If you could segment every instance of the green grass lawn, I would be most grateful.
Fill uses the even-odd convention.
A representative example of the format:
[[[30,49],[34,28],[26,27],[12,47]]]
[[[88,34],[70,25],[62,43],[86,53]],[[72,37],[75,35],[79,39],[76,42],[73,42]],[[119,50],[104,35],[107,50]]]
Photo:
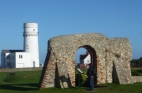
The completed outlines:
[[[41,73],[41,71],[25,71],[23,72],[16,72],[16,75],[14,77],[8,78],[7,79],[7,74],[9,74],[9,72],[0,72],[0,93],[87,93],[91,91],[89,91],[85,90],[88,88],[84,87],[75,87],[67,89],[56,88],[52,88],[42,89],[40,90],[36,87],[38,87],[38,84]],[[95,86],[95,91],[91,92],[97,93],[142,93],[142,83],[137,83],[133,84],[124,85],[114,84],[107,84]]]

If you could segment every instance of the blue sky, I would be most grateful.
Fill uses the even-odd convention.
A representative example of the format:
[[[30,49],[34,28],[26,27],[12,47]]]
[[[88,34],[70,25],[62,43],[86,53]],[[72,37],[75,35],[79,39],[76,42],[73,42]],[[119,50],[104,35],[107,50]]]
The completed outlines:
[[[37,22],[39,26],[39,44],[40,62],[42,63],[44,62],[47,51],[47,42],[50,38],[61,35],[72,34],[88,33],[91,32],[101,33],[110,38],[117,37],[127,37],[130,41],[132,45],[132,51],[133,59],[136,59],[142,57],[142,4],[142,0],[0,0],[0,50],[5,49],[23,49],[23,35],[22,37],[23,29],[23,23],[28,22]],[[79,49],[76,53],[81,53]]]

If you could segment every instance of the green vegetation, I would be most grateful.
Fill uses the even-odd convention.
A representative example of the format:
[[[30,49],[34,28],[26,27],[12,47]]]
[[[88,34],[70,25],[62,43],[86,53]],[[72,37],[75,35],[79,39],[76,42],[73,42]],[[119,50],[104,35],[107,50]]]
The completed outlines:
[[[140,68],[132,68],[131,72],[132,76],[142,76],[142,69]]]
[[[132,68],[137,67],[135,68],[140,67],[142,67],[142,57],[138,58],[140,59],[132,59],[131,62],[131,66]]]
[[[80,86],[85,87],[89,86],[88,83],[89,85],[88,76],[85,74],[78,74],[80,73],[76,74],[76,86]]]
[[[10,78],[10,76],[5,78],[4,80],[5,82],[14,83],[26,83],[24,82],[33,83],[38,82],[40,77],[41,71],[35,71],[29,72],[31,71],[27,71],[23,72],[16,72],[16,75],[15,76],[11,76]]]
[[[88,87],[84,87],[80,86],[67,89],[55,88],[41,89],[40,91],[38,88],[38,84],[41,73],[41,71],[26,71],[22,72],[16,72],[15,71],[16,75],[12,77],[7,77],[7,74],[9,74],[9,72],[0,72],[0,93],[87,93],[90,92],[86,90],[87,88]],[[125,85],[113,84],[113,83],[111,84],[106,84],[95,86],[95,91],[93,92],[98,93],[142,93],[142,83],[138,83]],[[84,74],[80,74],[82,78],[82,81],[86,80],[86,75]],[[140,72],[138,73],[142,73],[142,72]],[[135,71],[134,69],[133,71]]]

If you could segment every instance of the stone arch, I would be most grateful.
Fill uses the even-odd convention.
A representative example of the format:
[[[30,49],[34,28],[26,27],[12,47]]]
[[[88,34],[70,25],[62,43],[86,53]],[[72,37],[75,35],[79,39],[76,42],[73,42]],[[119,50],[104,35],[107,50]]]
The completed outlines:
[[[111,83],[112,82],[112,78],[113,64],[115,65],[115,68],[118,80],[121,84],[124,84],[131,83],[131,77],[129,63],[131,59],[131,45],[128,39],[126,38],[117,38],[111,39],[113,38],[108,38],[105,36],[101,34],[97,33],[88,33],[86,34],[66,35],[54,37],[49,40],[48,41],[48,49],[47,53],[46,58],[42,72],[39,84],[39,88],[59,87],[64,88],[75,86],[75,69],[74,71],[75,63],[75,53],[78,48],[81,47],[88,49],[93,56],[91,57],[96,67],[97,75],[95,84]],[[125,75],[123,75],[124,73],[125,71]],[[115,57],[118,56],[119,54],[119,57]]]
[[[97,55],[95,49],[89,45],[84,45],[78,48],[85,48],[89,53],[91,57],[91,65],[93,66],[94,72],[94,84],[97,85]]]

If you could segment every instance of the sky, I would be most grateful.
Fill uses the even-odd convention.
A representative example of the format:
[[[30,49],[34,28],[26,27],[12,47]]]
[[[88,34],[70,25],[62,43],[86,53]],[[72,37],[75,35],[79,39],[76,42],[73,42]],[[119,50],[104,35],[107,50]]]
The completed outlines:
[[[110,38],[119,37],[127,37],[131,43],[132,45],[132,58],[135,59],[142,57],[142,4],[142,0],[0,0],[0,51],[3,49],[9,50],[8,49],[14,50],[12,49],[23,49],[23,43],[24,39],[22,33],[23,35],[23,23],[30,22],[34,22],[38,23],[39,29],[38,28],[39,34],[39,51],[40,63],[44,63],[45,58],[47,51],[47,42],[50,38],[61,35],[76,34],[90,33],[91,32],[104,34],[106,36]],[[77,54],[81,53],[82,49],[78,49],[76,56]]]

